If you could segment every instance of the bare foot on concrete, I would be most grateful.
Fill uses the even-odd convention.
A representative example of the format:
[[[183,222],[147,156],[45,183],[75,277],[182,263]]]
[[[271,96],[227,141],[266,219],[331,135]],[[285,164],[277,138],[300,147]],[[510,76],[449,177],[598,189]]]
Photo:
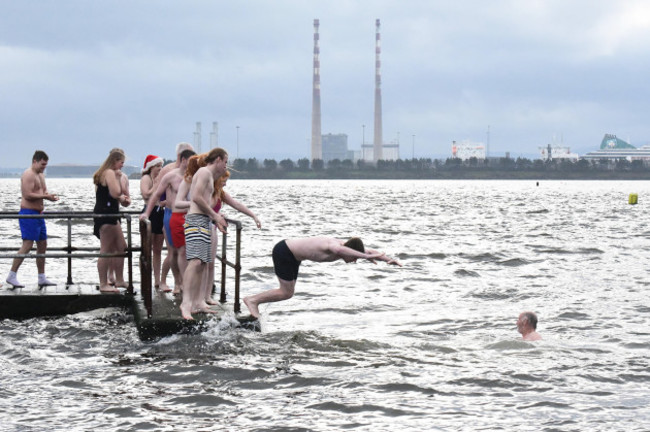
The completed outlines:
[[[257,303],[253,302],[250,298],[251,297],[244,297],[243,301],[249,310],[251,316],[256,317],[254,318],[259,318],[259,312]]]
[[[209,305],[217,305],[218,303],[218,302],[214,300],[210,297],[209,297],[205,299],[205,302]]]
[[[119,289],[116,288],[110,285],[103,285],[105,286],[100,286],[99,290],[103,293],[120,293]]]
[[[173,290],[165,283],[160,283],[157,288],[162,292],[167,293],[167,292],[171,292]]]
[[[190,320],[194,320],[194,319],[191,314],[191,307],[184,302],[182,302],[180,308],[182,317],[185,319]]]

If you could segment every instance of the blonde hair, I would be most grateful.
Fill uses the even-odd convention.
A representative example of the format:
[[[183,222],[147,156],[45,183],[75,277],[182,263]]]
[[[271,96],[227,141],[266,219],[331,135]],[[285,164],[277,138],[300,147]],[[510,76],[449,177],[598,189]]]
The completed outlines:
[[[126,159],[125,152],[121,149],[117,148],[113,148],[110,152],[107,158],[100,167],[93,175],[93,183],[100,186],[104,172],[112,167],[116,162],[121,161]]]

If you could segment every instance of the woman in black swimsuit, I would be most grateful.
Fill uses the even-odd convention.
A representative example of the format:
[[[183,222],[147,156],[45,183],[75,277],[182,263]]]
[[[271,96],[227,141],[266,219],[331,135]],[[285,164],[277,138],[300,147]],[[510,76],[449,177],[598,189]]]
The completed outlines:
[[[121,180],[122,174],[120,170],[124,164],[125,158],[124,152],[119,149],[113,149],[98,171],[93,176],[93,181],[96,187],[96,201],[94,209],[94,214],[119,214],[119,204],[127,207],[130,203],[130,199],[123,189]],[[123,253],[125,242],[119,217],[104,216],[94,218],[94,233],[100,240],[100,253]],[[111,265],[112,261],[118,259],[123,260],[123,258],[99,258],[97,264],[100,282],[100,291],[116,293],[118,289],[109,285],[108,280],[108,272],[115,269],[115,264]],[[122,279],[116,281],[116,286],[127,286],[120,275],[118,271],[115,276]]]

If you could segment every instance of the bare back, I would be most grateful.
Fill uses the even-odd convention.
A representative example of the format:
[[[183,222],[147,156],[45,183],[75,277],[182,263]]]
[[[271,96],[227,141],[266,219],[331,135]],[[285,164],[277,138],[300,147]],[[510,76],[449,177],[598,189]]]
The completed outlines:
[[[340,240],[328,237],[312,237],[308,238],[296,238],[286,240],[287,245],[293,254],[297,261],[301,261],[308,260],[318,262],[331,262],[341,258],[341,256],[333,251],[338,246],[342,245],[344,242]]]

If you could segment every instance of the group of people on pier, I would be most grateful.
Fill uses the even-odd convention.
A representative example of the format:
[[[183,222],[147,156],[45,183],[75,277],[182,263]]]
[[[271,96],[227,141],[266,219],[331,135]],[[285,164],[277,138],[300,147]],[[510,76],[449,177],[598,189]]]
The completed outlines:
[[[182,296],[180,310],[183,318],[191,321],[193,313],[213,313],[212,287],[214,280],[214,260],[218,240],[217,231],[226,233],[228,222],[219,212],[224,203],[252,218],[257,227],[261,229],[261,222],[251,210],[223,190],[229,177],[227,152],[222,148],[215,148],[206,153],[197,155],[189,143],[179,143],[176,147],[176,161],[165,166],[162,158],[149,154],[144,161],[140,183],[140,191],[146,204],[139,219],[149,219],[152,227],[153,271],[156,288],[164,292],[172,291],[166,283],[166,276],[171,268],[174,280],[173,294]],[[285,300],[293,296],[301,261],[332,262],[340,259],[347,263],[363,259],[373,262],[383,261],[391,265],[401,266],[400,262],[382,252],[365,247],[361,239],[354,237],[346,241],[329,237],[306,237],[281,240],[273,247],[272,258],[279,287],[243,299],[252,316],[258,318],[260,304]],[[120,206],[128,207],[132,203],[128,178],[122,171],[126,156],[122,149],[113,148],[106,159],[93,176],[96,195],[94,214],[103,216],[94,217],[93,234],[100,239],[100,254],[122,254],[127,248],[118,215]],[[44,200],[57,201],[59,197],[47,191],[44,174],[49,158],[43,151],[35,151],[31,166],[22,174],[20,214],[41,214],[44,209]],[[124,257],[100,257],[97,261],[100,291],[106,293],[120,293],[119,287],[126,287],[123,275]],[[44,218],[21,218],[19,220],[23,243],[18,254],[28,254],[36,241],[38,254],[44,254],[47,246],[47,233]],[[536,331],[537,317],[533,312],[524,312],[518,317],[517,328],[525,340],[536,340],[541,338]],[[16,276],[23,259],[16,257],[6,280],[14,289],[23,287]],[[55,285],[45,277],[45,258],[36,258],[39,286]],[[164,262],[161,257],[164,242],[168,251]]]

